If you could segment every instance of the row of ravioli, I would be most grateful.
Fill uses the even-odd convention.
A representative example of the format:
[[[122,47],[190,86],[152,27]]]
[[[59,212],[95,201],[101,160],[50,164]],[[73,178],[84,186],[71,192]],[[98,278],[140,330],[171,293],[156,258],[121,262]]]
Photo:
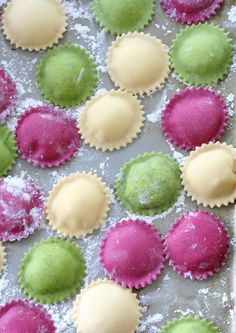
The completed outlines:
[[[106,151],[112,151],[126,146],[136,138],[143,128],[145,117],[145,111],[139,99],[135,96],[125,91],[113,90],[94,97],[88,102],[80,113],[77,123],[68,111],[58,109],[49,104],[45,104],[27,108],[18,120],[15,135],[0,124],[1,159],[0,164],[0,176],[4,176],[9,172],[16,161],[18,151],[21,157],[36,167],[49,168],[64,164],[73,158],[80,147],[81,138],[92,147]],[[192,88],[184,89],[173,96],[162,111],[161,121],[163,134],[174,146],[189,151],[209,142],[215,142],[221,138],[229,123],[229,112],[223,96],[207,88]],[[10,76],[2,69],[0,69],[0,85],[1,91],[0,110],[1,122],[4,122],[6,116],[17,106],[17,94],[16,87]]]
[[[232,63],[233,45],[229,33],[219,26],[213,24],[203,23],[189,26],[181,31],[173,42],[169,54],[166,46],[158,38],[137,31],[142,30],[145,25],[140,25],[139,16],[143,15],[149,17],[154,10],[154,0],[146,0],[143,5],[141,0],[130,1],[124,0],[118,3],[112,2],[101,3],[102,1],[94,0],[92,4],[93,12],[100,16],[100,18],[108,16],[111,23],[118,22],[125,28],[122,35],[117,37],[108,52],[106,61],[108,72],[115,86],[135,94],[150,94],[163,85],[169,74],[170,64],[175,73],[181,80],[190,85],[203,86],[215,84],[227,74]],[[65,108],[77,106],[89,98],[92,94],[96,85],[97,75],[96,65],[86,51],[77,45],[61,45],[46,53],[37,68],[37,81],[42,95],[51,103],[57,106]],[[35,3],[30,0],[25,0],[23,7],[20,0],[11,0],[4,10],[2,17],[3,32],[13,45],[24,50],[36,50],[45,49],[57,43],[65,30],[68,22],[65,11],[59,0],[45,0],[39,3]],[[179,10],[187,16],[192,11],[196,16],[197,12],[204,12],[203,18],[196,22],[204,22],[209,13],[214,14],[219,7],[223,0],[215,0],[209,4],[203,1],[194,5],[193,1],[164,1],[160,1],[164,8],[171,6],[180,6]],[[136,30],[123,23],[124,19],[135,24]],[[128,13],[131,11],[133,16],[132,21]],[[113,11],[106,9],[114,6]],[[119,16],[114,20],[114,14]],[[149,7],[150,11],[145,7]]]
[[[161,152],[152,152],[143,154],[131,159],[124,164],[116,178],[114,188],[116,199],[127,211],[142,216],[155,216],[166,211],[176,203],[183,188],[191,198],[206,207],[222,207],[234,202],[236,198],[235,166],[236,148],[225,143],[216,142],[202,145],[189,154],[181,168],[175,159]],[[74,173],[69,177],[64,178],[56,184],[50,192],[46,204],[46,215],[50,223],[57,231],[65,236],[76,237],[84,236],[94,230],[99,225],[103,223],[109,209],[109,199],[107,185],[91,173]],[[30,204],[31,200],[35,200],[33,195],[30,201],[30,190],[34,194],[33,187],[24,186],[23,180],[19,180],[18,188],[14,189],[14,177],[1,178],[1,239],[11,241],[17,239],[18,233],[24,232],[24,228],[31,228],[32,221],[24,225],[24,221],[28,218],[38,220],[37,210],[29,211],[29,217],[24,216],[20,217],[17,213],[26,203]],[[21,186],[27,190],[26,201],[21,192]],[[12,230],[16,232],[15,239],[11,239],[8,234]],[[9,133],[5,132],[5,137],[8,137],[8,141],[13,140]],[[12,198],[8,203],[8,196],[12,191]],[[37,207],[44,205],[36,200]],[[94,214],[90,214],[93,209],[98,208]],[[13,202],[16,196],[17,203]]]
[[[228,74],[232,63],[233,51],[233,43],[227,31],[217,25],[205,23],[187,27],[176,36],[168,54],[168,47],[159,39],[148,34],[135,32],[121,35],[117,37],[108,50],[106,60],[107,70],[115,86],[130,93],[140,95],[148,95],[163,87],[170,72],[170,66],[178,78],[189,85],[197,86],[208,86],[216,84]],[[37,81],[40,92],[47,101],[56,106],[63,108],[75,107],[86,101],[93,94],[97,80],[97,71],[95,63],[88,53],[78,45],[70,44],[63,44],[47,52],[42,58],[37,67]]]
[[[195,150],[187,157],[181,171],[179,164],[170,156],[161,152],[153,152],[138,156],[125,163],[116,178],[114,188],[116,200],[129,212],[141,216],[155,216],[167,210],[175,204],[179,197],[183,187],[191,198],[206,207],[220,207],[234,202],[236,197],[235,170],[235,163],[236,149],[229,145],[217,142],[203,145]],[[0,230],[0,240],[5,241],[13,241],[28,237],[40,224],[45,216],[53,230],[64,237],[79,238],[91,233],[105,223],[109,210],[110,199],[108,187],[101,179],[90,173],[81,172],[65,177],[56,184],[50,192],[45,203],[41,189],[30,179],[9,176],[0,179],[0,215],[1,219]],[[200,231],[204,232],[204,228],[207,224],[203,217],[202,213],[194,213],[186,218],[192,228],[192,232],[200,235]],[[208,254],[211,248],[218,254],[213,245],[220,245],[219,250],[223,250],[221,240],[217,241],[207,227],[208,234],[201,238],[206,243],[203,248],[209,247]],[[192,227],[195,214],[197,219],[203,222],[203,227]],[[216,222],[216,219],[212,218],[213,223],[218,231],[223,234]],[[190,237],[191,231],[191,227],[187,236],[191,245],[194,239]],[[196,254],[200,247],[196,244],[192,249]],[[198,264],[205,275],[205,264]],[[181,246],[190,246],[184,242],[180,242],[179,246],[182,252]],[[194,272],[188,270],[181,273],[191,273],[194,277]],[[113,256],[119,258],[118,263],[122,260],[118,254]],[[190,252],[186,248],[184,252],[188,256]],[[182,267],[187,259],[183,256]]]
[[[25,0],[23,6],[21,0],[9,0],[4,10],[2,19],[3,25],[3,32],[7,40],[16,47],[31,51],[35,51],[44,50],[58,43],[66,31],[68,24],[68,17],[64,6],[60,0],[43,0],[37,3],[30,0]],[[119,35],[130,32],[141,31],[150,23],[155,14],[155,0],[124,0],[120,1],[98,0],[93,0],[91,3],[91,10],[97,23],[108,32],[114,35]],[[186,0],[160,0],[160,4],[165,14],[177,22],[188,25],[202,23],[206,21],[219,10],[224,1],[220,0],[205,1],[205,0],[192,1]]]
[[[80,332],[86,332],[93,328],[100,327],[104,332],[125,333],[133,332],[137,330],[140,322],[141,314],[139,303],[134,293],[108,280],[99,280],[88,286],[76,300],[73,307],[73,319],[76,325],[80,322]],[[46,309],[39,305],[25,299],[17,299],[9,302],[0,308],[0,316],[5,317],[5,321],[1,327],[2,332],[13,332],[28,333],[39,332],[56,333],[55,324]],[[178,333],[188,332],[192,328],[197,328],[198,332],[215,333],[219,333],[219,329],[211,322],[205,319],[189,316],[173,320],[159,330],[158,333],[170,333],[174,330]],[[106,312],[106,315],[100,316],[102,311]],[[93,315],[91,320],[91,311]],[[114,312],[108,311],[112,309]]]
[[[99,254],[101,264],[109,278],[127,288],[139,289],[151,284],[157,279],[164,267],[166,258],[177,273],[185,278],[189,278],[193,280],[204,280],[212,276],[225,265],[229,249],[229,236],[224,224],[215,215],[199,210],[186,213],[177,219],[164,239],[156,228],[140,219],[124,219],[111,228],[106,234],[101,242]],[[72,296],[82,284],[85,274],[85,265],[82,253],[77,245],[61,238],[51,238],[37,243],[25,254],[20,266],[19,275],[19,282],[25,294],[30,298],[43,303],[55,303]],[[1,249],[1,270],[5,267],[5,251],[2,244]],[[21,237],[27,237],[28,230],[21,233]],[[71,246],[74,250],[70,254]],[[66,285],[62,284],[63,279]]]

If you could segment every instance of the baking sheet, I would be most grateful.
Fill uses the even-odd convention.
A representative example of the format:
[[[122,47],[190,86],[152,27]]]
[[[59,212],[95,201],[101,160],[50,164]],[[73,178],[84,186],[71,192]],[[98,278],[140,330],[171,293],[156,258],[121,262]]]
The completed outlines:
[[[84,252],[88,268],[87,272],[86,283],[98,278],[104,277],[104,273],[99,264],[98,257],[98,250],[101,238],[106,230],[120,219],[129,216],[115,201],[112,190],[115,177],[123,163],[132,157],[145,152],[156,151],[163,151],[172,155],[181,163],[184,156],[183,151],[177,150],[167,143],[162,134],[159,121],[162,109],[169,97],[173,95],[177,90],[184,87],[171,75],[164,88],[150,97],[142,98],[146,113],[145,127],[138,139],[126,148],[116,152],[104,153],[90,148],[82,143],[81,147],[75,158],[64,166],[49,170],[42,170],[34,167],[19,158],[11,174],[15,175],[28,174],[43,188],[46,194],[60,178],[77,171],[90,171],[95,172],[105,180],[111,189],[110,193],[112,201],[110,213],[106,225],[100,230],[82,240],[77,241]],[[230,207],[212,210],[222,219],[232,235],[232,243],[230,257],[224,269],[209,280],[198,282],[184,279],[167,266],[156,282],[142,290],[139,294],[143,314],[142,323],[138,332],[153,333],[169,320],[182,315],[197,315],[209,318],[217,324],[223,333],[236,333],[236,311],[234,305],[234,278],[236,274],[236,260],[234,256],[234,250],[236,243],[234,236],[234,205]],[[105,55],[108,48],[114,38],[100,29],[94,22],[89,8],[90,0],[64,0],[69,17],[69,26],[62,43],[78,43],[86,48],[93,56],[97,63],[99,71],[99,80],[96,93],[114,88],[105,70]],[[0,32],[0,67],[4,67],[16,81],[19,93],[19,102],[14,114],[8,118],[7,125],[10,129],[14,130],[17,118],[27,106],[37,105],[43,101],[36,86],[35,73],[35,65],[45,52],[33,53],[16,50],[9,45]],[[44,223],[35,233],[26,240],[7,245],[7,267],[0,279],[0,302],[23,296],[17,283],[17,273],[19,264],[23,254],[35,242],[55,235]],[[234,110],[234,96],[236,84],[236,63],[234,59],[230,75],[219,85],[214,88],[225,96],[230,106],[229,110],[231,116],[230,125],[223,139],[236,146]],[[163,40],[168,46],[182,26],[172,22],[163,13],[157,0],[157,6],[155,18],[150,26],[144,30]],[[164,235],[177,216],[197,206],[182,194],[177,204],[167,212],[153,219],[149,219]],[[71,333],[75,332],[70,316],[72,300],[56,305],[46,306],[56,323],[58,332]],[[236,38],[236,5],[235,0],[227,1],[218,15],[213,17],[212,21],[221,24],[231,32],[232,37]],[[73,116],[77,117],[81,108],[75,108],[70,110]],[[0,0],[0,5],[4,5],[6,1]]]

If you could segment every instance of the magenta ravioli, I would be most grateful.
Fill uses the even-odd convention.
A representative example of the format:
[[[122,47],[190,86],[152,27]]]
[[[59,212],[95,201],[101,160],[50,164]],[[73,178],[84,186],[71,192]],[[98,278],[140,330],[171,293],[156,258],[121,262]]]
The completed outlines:
[[[1,69],[0,70],[0,123],[2,123],[10,112],[12,112],[16,104],[16,99],[17,92],[15,83],[12,81],[11,77],[7,74],[5,70]]]
[[[26,179],[22,177],[12,177],[11,176],[0,179],[0,240],[7,241],[11,241],[20,240],[27,237],[34,232],[35,228],[39,226],[43,219],[44,204],[44,200],[41,189],[30,179]]]
[[[55,327],[53,322],[43,307],[40,306],[26,300],[21,300],[20,299],[11,301],[0,307],[0,333],[55,333]]]
[[[204,22],[207,20],[219,10],[223,0],[160,0],[160,3],[166,15],[177,22],[184,24],[196,24],[200,22]]]
[[[207,278],[218,272],[225,263],[227,257],[229,246],[229,237],[226,229],[221,221],[216,217],[206,211],[191,211],[181,216],[172,226],[168,232],[165,242],[165,252],[170,264],[178,274],[183,276],[186,278],[202,280]]]
[[[16,133],[17,143],[19,152],[23,159],[25,159],[34,166],[43,167],[52,167],[61,165],[70,160],[74,156],[80,145],[80,137],[76,125],[76,121],[68,116],[65,111],[56,109],[49,105],[44,105],[27,109],[18,122]]]
[[[174,95],[163,111],[162,118],[162,127],[165,137],[176,146],[188,151],[200,146],[204,143],[215,142],[222,136],[227,126],[228,118],[228,114],[226,105],[223,99],[217,94],[209,89],[197,88],[188,88]]]
[[[126,287],[138,289],[152,283],[152,282],[156,280],[164,266],[165,261],[163,241],[161,235],[157,229],[143,221],[137,220],[123,220],[110,229],[104,238],[101,245],[100,252],[100,260],[102,265],[108,274],[110,278]]]

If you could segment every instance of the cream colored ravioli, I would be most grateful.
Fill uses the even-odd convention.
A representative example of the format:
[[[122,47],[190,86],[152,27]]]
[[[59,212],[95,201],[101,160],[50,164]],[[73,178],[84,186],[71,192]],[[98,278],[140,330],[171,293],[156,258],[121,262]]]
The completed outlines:
[[[51,47],[62,37],[67,25],[67,19],[64,7],[59,0],[11,0],[6,8],[4,12],[2,21],[3,23],[3,30],[6,37],[12,44],[25,50],[33,51],[34,50],[43,50],[49,47]]]
[[[94,230],[99,228],[106,218],[109,208],[109,201],[108,192],[105,183],[103,183],[101,179],[90,173],[76,173],[64,178],[58,183],[54,187],[50,193],[47,202],[46,213],[50,226],[59,233],[65,236],[74,237],[78,238],[92,232]]]
[[[212,208],[216,206],[220,207],[223,205],[227,205],[234,202],[236,198],[236,150],[233,146],[218,142],[216,143],[205,144],[193,151],[186,160],[182,172],[183,185],[189,196],[191,196],[193,200],[197,200],[198,203]]]
[[[162,42],[162,41],[148,34],[134,32],[134,33],[123,34],[114,41],[108,52],[106,61],[108,72],[114,84],[122,89],[126,90],[135,94],[149,94],[161,87],[168,76],[170,63],[167,48]]]
[[[126,92],[118,91],[111,91],[94,97],[85,107],[81,113],[79,121],[79,130],[85,142],[91,146],[104,151],[109,150],[119,149],[126,146],[129,142],[130,144],[134,138],[136,138],[143,125],[144,118],[143,114],[144,114],[141,104],[136,97]]]
[[[140,316],[140,312],[139,303],[134,293],[129,289],[124,288],[114,282],[107,280],[99,280],[92,283],[77,296],[73,309],[73,317],[78,333],[92,333],[96,332],[103,333],[134,333],[138,327]]]

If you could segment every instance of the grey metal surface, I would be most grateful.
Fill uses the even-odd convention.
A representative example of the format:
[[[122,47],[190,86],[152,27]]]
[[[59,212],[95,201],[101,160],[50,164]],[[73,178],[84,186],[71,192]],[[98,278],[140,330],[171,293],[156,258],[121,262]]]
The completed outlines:
[[[236,276],[236,262],[234,258],[234,246],[227,264],[222,271],[206,281],[199,282],[188,280],[178,276],[171,268],[167,267],[158,280],[150,286],[142,290],[139,295],[143,309],[143,317],[140,332],[151,333],[156,332],[166,321],[185,314],[204,316],[215,322],[220,328],[223,333],[236,333],[233,276]],[[132,157],[145,152],[156,151],[164,151],[181,160],[184,155],[183,151],[173,149],[166,141],[162,134],[159,119],[161,110],[168,97],[172,96],[178,89],[185,87],[171,75],[164,88],[151,96],[142,99],[147,117],[144,129],[138,139],[124,149],[110,153],[104,153],[90,148],[82,143],[81,148],[75,158],[64,166],[52,170],[35,168],[19,158],[11,174],[19,174],[26,172],[42,187],[46,195],[56,181],[61,177],[77,171],[93,171],[103,178],[112,190],[115,177],[123,163]],[[114,87],[104,70],[104,63],[106,51],[114,38],[100,29],[94,22],[89,11],[89,0],[64,0],[69,17],[69,29],[61,43],[78,43],[86,48],[94,57],[99,67],[99,78],[98,89],[110,89]],[[36,85],[35,74],[35,67],[44,52],[32,53],[12,49],[0,32],[0,67],[5,67],[17,82],[19,93],[19,102],[15,113],[9,118],[7,123],[10,128],[14,129],[16,118],[23,112],[25,107],[43,100]],[[9,299],[23,296],[17,283],[17,270],[23,254],[29,247],[37,241],[51,236],[56,236],[45,224],[26,240],[6,245],[7,249],[7,268],[0,280],[0,303]],[[87,263],[87,274],[86,283],[105,275],[98,262],[98,248],[100,240],[106,230],[121,218],[127,217],[127,213],[117,204],[113,197],[110,213],[106,224],[102,229],[90,236],[78,241],[85,255]],[[172,22],[163,13],[157,0],[157,6],[155,18],[152,23],[145,31],[156,36],[169,46],[181,26]],[[164,235],[176,217],[185,211],[198,207],[183,195],[178,204],[166,214],[154,219],[153,223]],[[58,332],[70,333],[75,332],[70,317],[71,300],[55,306],[48,307],[57,325]],[[225,5],[216,17],[211,20],[226,27],[231,32],[232,37],[236,38],[236,26],[227,19],[227,14],[236,1],[225,1]],[[225,96],[235,92],[236,82],[236,69],[234,65],[228,78],[214,88]],[[225,223],[233,238],[234,230],[234,205],[228,207],[213,210]],[[229,143],[236,145],[236,139],[234,132],[236,128],[235,119],[231,118],[229,127],[223,139]],[[72,115],[77,116],[80,108],[71,110]]]

